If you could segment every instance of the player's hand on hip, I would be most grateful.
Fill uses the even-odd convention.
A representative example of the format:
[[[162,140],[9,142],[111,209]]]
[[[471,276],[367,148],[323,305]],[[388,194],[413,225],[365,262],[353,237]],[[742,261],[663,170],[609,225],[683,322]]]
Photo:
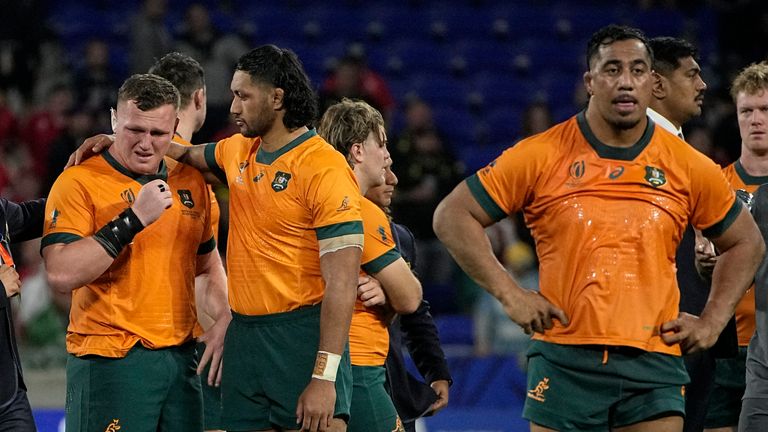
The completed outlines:
[[[543,333],[554,326],[553,319],[557,319],[562,326],[567,326],[569,322],[568,318],[563,310],[550,303],[546,298],[539,293],[535,291],[525,289],[521,291],[521,295],[504,304],[504,308],[509,317],[523,329],[526,334],[539,333]]]
[[[5,293],[8,298],[12,297],[16,295],[20,292],[21,282],[18,274],[14,268],[9,266],[3,263],[0,267],[0,280],[5,288]]]
[[[335,407],[336,395],[335,382],[312,378],[298,400],[296,413],[297,417],[297,422],[300,426],[300,431],[319,432],[324,432],[329,429],[332,421]]]
[[[714,328],[708,322],[688,313],[681,312],[677,319],[663,323],[661,327],[661,339],[668,345],[672,345],[679,344],[684,354],[694,353],[708,349],[715,344],[719,335],[720,331]]]
[[[114,143],[114,135],[100,134],[87,138],[76,151],[71,154],[65,167],[65,169],[74,165],[78,165],[87,159],[97,154],[106,149]]]
[[[173,202],[170,187],[164,180],[156,179],[145,184],[140,190],[135,201],[131,207],[136,215],[145,227],[157,220],[166,209],[170,208]]]

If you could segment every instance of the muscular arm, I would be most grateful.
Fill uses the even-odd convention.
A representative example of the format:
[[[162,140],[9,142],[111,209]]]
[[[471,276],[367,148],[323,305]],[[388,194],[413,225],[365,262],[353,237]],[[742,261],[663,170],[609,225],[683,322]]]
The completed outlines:
[[[661,328],[663,341],[669,345],[680,344],[684,353],[691,353],[707,349],[713,345],[727,323],[733,315],[737,304],[753,281],[756,270],[763,257],[765,250],[763,239],[753,219],[745,209],[741,209],[739,215],[730,227],[720,236],[711,239],[720,252],[714,269],[709,297],[700,317],[682,313],[677,319],[664,323]]]
[[[56,291],[62,294],[66,294],[95,280],[109,268],[114,260],[93,237],[89,236],[68,244],[59,243],[50,245],[43,249],[43,256],[49,285]]]
[[[756,224],[747,210],[743,209],[732,225],[721,235],[712,239],[720,254],[712,276],[712,284],[707,304],[702,312],[701,319],[715,326],[718,335],[733,314],[736,306],[753,281],[756,270],[762,259],[765,252],[765,245]]]
[[[231,313],[229,308],[225,273],[218,250],[214,250],[204,255],[198,255],[197,262],[197,268],[198,276],[195,282],[195,290],[198,315],[198,320],[206,331],[198,340],[205,343],[205,349],[198,364],[197,373],[202,374],[206,365],[210,362],[210,369],[206,379],[209,385],[219,386],[221,379],[221,370],[224,339],[227,328],[231,320]]]
[[[494,222],[472,195],[466,182],[462,182],[439,204],[434,214],[433,227],[436,234],[465,272],[483,288],[500,300],[510,318],[524,329],[526,333],[541,332],[552,327],[552,317],[556,318],[565,326],[568,321],[562,310],[555,307],[543,297],[535,292],[523,289],[517,284],[494,255],[484,228]]]
[[[388,265],[380,271],[373,275],[381,284],[387,296],[387,300],[395,312],[402,314],[410,314],[417,310],[422,299],[422,288],[420,282],[413,274],[403,258],[398,258],[397,260]]]
[[[196,280],[196,301],[199,302],[200,310],[213,320],[217,320],[223,317],[231,316],[228,300],[227,283],[225,271],[218,250],[215,249],[209,253],[202,255],[198,255],[197,262],[197,268],[198,274]],[[203,326],[206,329],[210,326]]]
[[[175,160],[193,167],[202,173],[206,182],[210,184],[218,184],[222,181],[216,177],[211,171],[205,158],[205,149],[207,145],[201,145],[185,146],[174,142],[173,141],[165,154]]]
[[[320,259],[321,271],[325,284],[325,292],[322,305],[320,328],[320,338],[318,350],[339,354],[343,353],[348,337],[350,324],[355,301],[361,252],[359,247],[347,247],[337,251],[324,254]]]

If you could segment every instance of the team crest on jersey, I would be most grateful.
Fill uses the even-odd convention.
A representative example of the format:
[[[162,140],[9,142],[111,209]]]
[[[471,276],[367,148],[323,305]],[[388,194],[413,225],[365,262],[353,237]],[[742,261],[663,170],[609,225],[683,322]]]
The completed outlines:
[[[647,166],[645,168],[646,171],[645,180],[654,187],[659,187],[665,184],[666,180],[664,171],[659,168]]]
[[[195,204],[192,198],[192,194],[190,190],[179,189],[181,190],[177,190],[177,192],[183,205],[189,208],[194,208]]]
[[[121,197],[127,204],[131,205],[135,200],[135,196],[132,190],[130,189],[126,189],[121,193]]]
[[[280,192],[286,189],[288,185],[288,183],[291,178],[291,174],[280,171],[278,171],[275,176],[273,180],[271,185],[272,189],[276,192]]]
[[[574,179],[579,179],[583,177],[585,173],[585,169],[586,169],[584,160],[580,160],[572,163],[569,168],[569,175]]]

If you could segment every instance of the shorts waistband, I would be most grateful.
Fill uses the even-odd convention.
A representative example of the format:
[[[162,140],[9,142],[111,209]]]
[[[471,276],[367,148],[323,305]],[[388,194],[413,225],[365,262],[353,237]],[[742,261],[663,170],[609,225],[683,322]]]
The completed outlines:
[[[306,306],[291,311],[262,315],[244,315],[232,311],[232,320],[240,323],[250,325],[267,325],[295,321],[310,317],[319,316],[321,309],[320,303],[316,305]]]

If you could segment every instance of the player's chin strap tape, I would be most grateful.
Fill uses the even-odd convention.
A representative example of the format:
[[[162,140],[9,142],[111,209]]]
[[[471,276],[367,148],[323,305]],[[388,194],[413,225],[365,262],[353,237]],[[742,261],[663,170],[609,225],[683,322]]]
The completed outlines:
[[[341,355],[336,354],[324,351],[317,351],[315,366],[313,371],[312,378],[334,382],[336,381],[337,372],[341,359]]]
[[[145,228],[131,208],[127,208],[111,221],[109,222],[96,232],[94,238],[106,251],[112,258],[116,258],[125,246],[132,242],[134,237]]]

